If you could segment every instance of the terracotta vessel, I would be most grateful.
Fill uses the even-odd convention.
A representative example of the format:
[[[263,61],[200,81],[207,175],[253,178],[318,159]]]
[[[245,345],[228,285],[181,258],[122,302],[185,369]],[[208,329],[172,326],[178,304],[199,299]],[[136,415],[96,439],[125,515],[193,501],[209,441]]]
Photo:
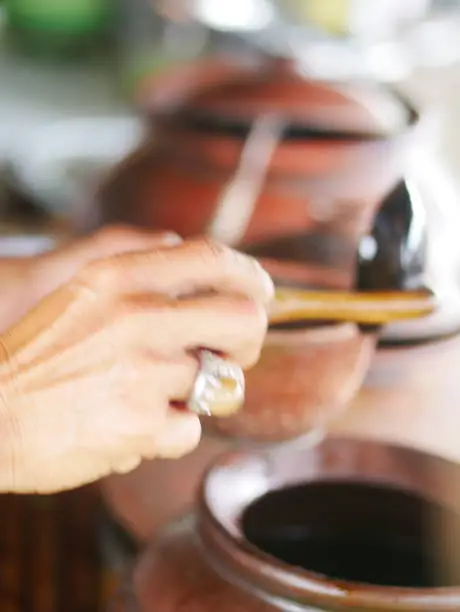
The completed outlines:
[[[234,416],[224,419],[203,419],[207,431],[218,432],[228,436],[267,442],[276,442],[295,438],[313,429],[326,426],[346,408],[359,390],[373,355],[376,338],[374,333],[362,333],[355,324],[326,325],[294,331],[273,331],[268,334],[259,364],[246,373],[247,388],[244,409]]]
[[[371,612],[446,612],[460,609],[460,565],[458,559],[460,531],[460,466],[441,459],[405,448],[349,439],[329,439],[313,449],[239,453],[229,455],[219,461],[206,476],[201,491],[196,515],[172,524],[159,535],[141,556],[114,605],[115,612],[176,612],[185,608],[202,612],[293,610],[309,612]]]
[[[324,234],[336,237],[335,253],[342,248],[354,253],[360,238],[370,227],[381,199],[402,174],[415,142],[419,118],[417,112],[399,97],[369,86],[330,85],[305,79],[288,63],[267,60],[258,64],[240,65],[212,60],[186,66],[156,77],[145,84],[140,95],[141,105],[152,127],[142,146],[115,169],[100,191],[94,218],[85,220],[91,226],[112,222],[124,222],[144,227],[173,229],[185,237],[207,233],[243,249],[283,238],[302,238],[304,254],[302,263],[309,262],[309,251]],[[352,286],[353,260],[342,262],[342,276],[336,281]],[[223,196],[230,188],[237,195],[228,203],[231,215],[220,208]],[[290,277],[289,265],[280,270],[278,260],[273,271],[277,277]],[[228,221],[225,235],[216,228],[220,218]],[[291,273],[303,277],[299,266]],[[265,127],[257,124],[266,119]]]

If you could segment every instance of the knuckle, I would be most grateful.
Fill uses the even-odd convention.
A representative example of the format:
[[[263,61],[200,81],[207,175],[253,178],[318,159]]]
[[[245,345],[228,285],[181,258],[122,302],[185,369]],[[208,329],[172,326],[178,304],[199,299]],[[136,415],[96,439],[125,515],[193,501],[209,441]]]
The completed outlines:
[[[268,325],[268,314],[266,308],[259,301],[248,299],[246,300],[247,306],[245,310],[248,319],[247,324],[249,336],[251,338],[258,342],[262,342],[266,333]]]
[[[216,242],[211,239],[206,238],[198,242],[198,253],[202,260],[218,269],[223,277],[238,279],[239,278],[245,278],[248,282],[250,278],[255,281],[255,285],[259,284],[259,277],[261,274],[261,267],[257,260],[226,245]]]
[[[115,260],[102,260],[91,262],[84,267],[78,276],[78,281],[84,286],[90,289],[97,294],[111,294],[116,293],[120,288],[122,280],[122,275],[119,266],[115,265]]]
[[[199,240],[196,246],[196,251],[198,256],[207,263],[220,263],[227,262],[231,253],[231,249],[209,238],[204,238]]]

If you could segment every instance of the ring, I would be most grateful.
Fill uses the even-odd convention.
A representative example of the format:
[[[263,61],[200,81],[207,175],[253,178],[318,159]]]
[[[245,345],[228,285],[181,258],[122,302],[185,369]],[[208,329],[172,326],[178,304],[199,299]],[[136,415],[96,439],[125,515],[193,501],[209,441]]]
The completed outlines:
[[[201,416],[226,416],[232,414],[243,404],[245,395],[245,380],[244,373],[241,367],[233,362],[225,360],[212,352],[207,350],[201,350],[199,354],[200,366],[192,392],[187,403],[187,409]]]

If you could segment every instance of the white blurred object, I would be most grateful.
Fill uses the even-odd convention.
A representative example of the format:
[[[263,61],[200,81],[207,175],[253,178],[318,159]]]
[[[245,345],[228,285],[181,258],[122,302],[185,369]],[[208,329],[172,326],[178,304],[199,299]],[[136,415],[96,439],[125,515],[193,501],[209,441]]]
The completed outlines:
[[[13,257],[29,257],[37,255],[53,249],[58,245],[60,241],[58,236],[44,233],[35,235],[27,234],[5,235],[0,235],[0,258]]]
[[[273,5],[267,0],[193,0],[193,12],[195,17],[200,21],[212,29],[228,31],[249,31],[258,30],[266,27],[273,21],[275,14]]]
[[[422,18],[428,10],[431,4],[431,0],[275,0],[281,12],[288,14],[291,19],[298,23],[307,23],[321,28],[332,33],[346,33],[359,36],[371,37],[391,33],[403,23]]]
[[[122,117],[118,118],[86,118],[62,120],[45,124],[24,135],[9,152],[7,163],[10,179],[18,189],[54,216],[63,217],[71,217],[77,213],[77,207],[85,204],[86,199],[107,171],[135,148],[139,144],[144,132],[143,123],[135,118]]]
[[[277,11],[277,17],[269,26],[254,32],[250,42],[269,54],[292,58],[310,75],[317,78],[347,80],[357,78],[370,78],[385,82],[397,81],[407,77],[414,69],[423,66],[443,66],[460,60],[460,0],[271,0]]]

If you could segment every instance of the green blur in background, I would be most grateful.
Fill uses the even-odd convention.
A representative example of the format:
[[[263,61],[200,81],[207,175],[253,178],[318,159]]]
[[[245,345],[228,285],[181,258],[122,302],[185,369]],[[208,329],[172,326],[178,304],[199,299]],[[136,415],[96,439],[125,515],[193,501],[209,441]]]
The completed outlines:
[[[23,49],[33,54],[63,56],[83,56],[97,48],[103,47],[110,33],[113,18],[112,14],[113,0],[4,0],[8,24],[13,42]]]

